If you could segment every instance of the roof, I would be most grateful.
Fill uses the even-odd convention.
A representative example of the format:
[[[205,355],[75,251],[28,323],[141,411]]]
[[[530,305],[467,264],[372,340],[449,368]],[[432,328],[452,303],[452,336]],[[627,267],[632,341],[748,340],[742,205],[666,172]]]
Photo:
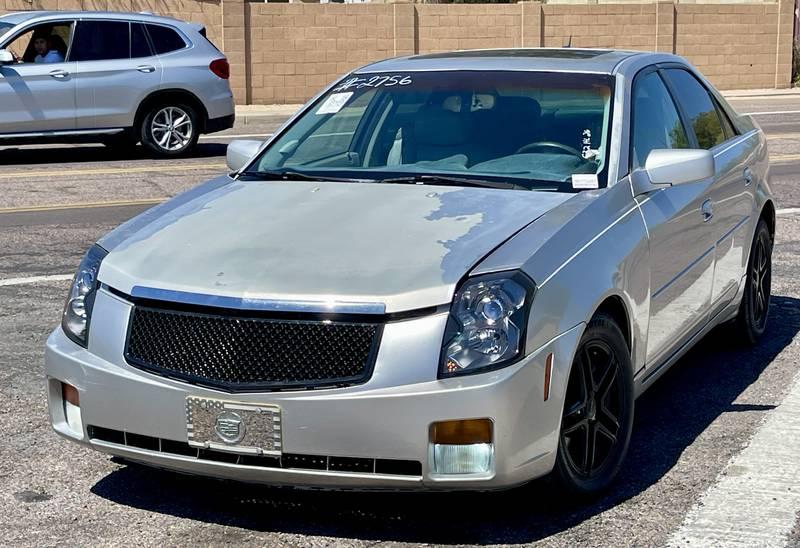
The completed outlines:
[[[44,20],[49,18],[68,19],[74,19],[78,18],[85,19],[96,18],[107,19],[134,20],[169,23],[173,24],[185,22],[169,17],[161,16],[145,13],[121,12],[85,11],[26,11],[7,14],[0,17],[0,22],[4,22],[17,24],[36,19],[40,19]]]
[[[359,73],[376,72],[446,70],[516,70],[584,72],[610,74],[622,60],[638,55],[646,55],[646,52],[601,49],[554,48],[520,48],[516,49],[493,49],[458,51],[443,53],[414,55],[389,59],[370,64],[358,70]]]

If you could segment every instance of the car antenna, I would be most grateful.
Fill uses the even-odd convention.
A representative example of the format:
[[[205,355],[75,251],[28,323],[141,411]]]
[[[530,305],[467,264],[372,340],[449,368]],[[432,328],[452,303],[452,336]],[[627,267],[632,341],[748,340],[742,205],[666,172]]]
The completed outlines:
[[[563,47],[567,48],[571,48],[571,45],[572,35],[570,34],[567,42]]]

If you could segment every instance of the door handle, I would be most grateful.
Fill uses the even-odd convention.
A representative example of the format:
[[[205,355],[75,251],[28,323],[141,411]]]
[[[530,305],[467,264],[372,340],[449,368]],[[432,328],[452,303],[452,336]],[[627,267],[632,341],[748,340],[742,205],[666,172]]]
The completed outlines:
[[[746,167],[743,172],[743,177],[745,182],[745,186],[749,186],[752,182],[753,180],[753,176],[751,171],[749,167]]]
[[[137,67],[137,71],[144,73],[152,73],[156,70],[154,66],[144,65]]]
[[[713,217],[713,208],[711,200],[706,200],[701,207],[701,212],[703,216],[703,221],[706,222],[710,221]]]
[[[54,70],[49,73],[50,76],[55,79],[63,79],[67,78],[70,74],[69,72],[62,70]]]

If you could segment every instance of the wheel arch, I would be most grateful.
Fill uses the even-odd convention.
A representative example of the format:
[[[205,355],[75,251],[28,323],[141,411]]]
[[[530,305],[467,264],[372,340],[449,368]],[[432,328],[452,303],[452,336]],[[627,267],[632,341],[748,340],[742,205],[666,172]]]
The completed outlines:
[[[605,298],[597,307],[589,320],[601,315],[605,315],[611,318],[617,325],[620,329],[622,333],[629,352],[632,354],[633,343],[632,342],[632,328],[630,320],[630,314],[623,298],[617,294],[611,294]]]
[[[202,101],[193,93],[184,89],[174,88],[153,91],[141,101],[136,113],[133,128],[137,132],[141,124],[149,109],[156,105],[177,101],[185,103],[194,108],[200,119],[198,121],[198,132],[202,134],[205,132],[208,117],[208,113]]]
[[[760,213],[759,220],[764,220],[767,224],[770,234],[771,239],[774,241],[776,228],[776,209],[774,203],[770,198],[763,205]]]

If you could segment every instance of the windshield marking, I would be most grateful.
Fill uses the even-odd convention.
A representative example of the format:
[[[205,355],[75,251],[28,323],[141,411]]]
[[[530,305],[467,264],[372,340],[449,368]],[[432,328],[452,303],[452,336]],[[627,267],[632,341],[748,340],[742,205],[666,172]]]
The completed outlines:
[[[359,89],[367,87],[391,87],[397,85],[403,86],[410,85],[413,81],[410,75],[392,75],[390,76],[374,76],[367,78],[352,77],[346,80],[333,90],[334,93],[347,90],[352,88]]]

